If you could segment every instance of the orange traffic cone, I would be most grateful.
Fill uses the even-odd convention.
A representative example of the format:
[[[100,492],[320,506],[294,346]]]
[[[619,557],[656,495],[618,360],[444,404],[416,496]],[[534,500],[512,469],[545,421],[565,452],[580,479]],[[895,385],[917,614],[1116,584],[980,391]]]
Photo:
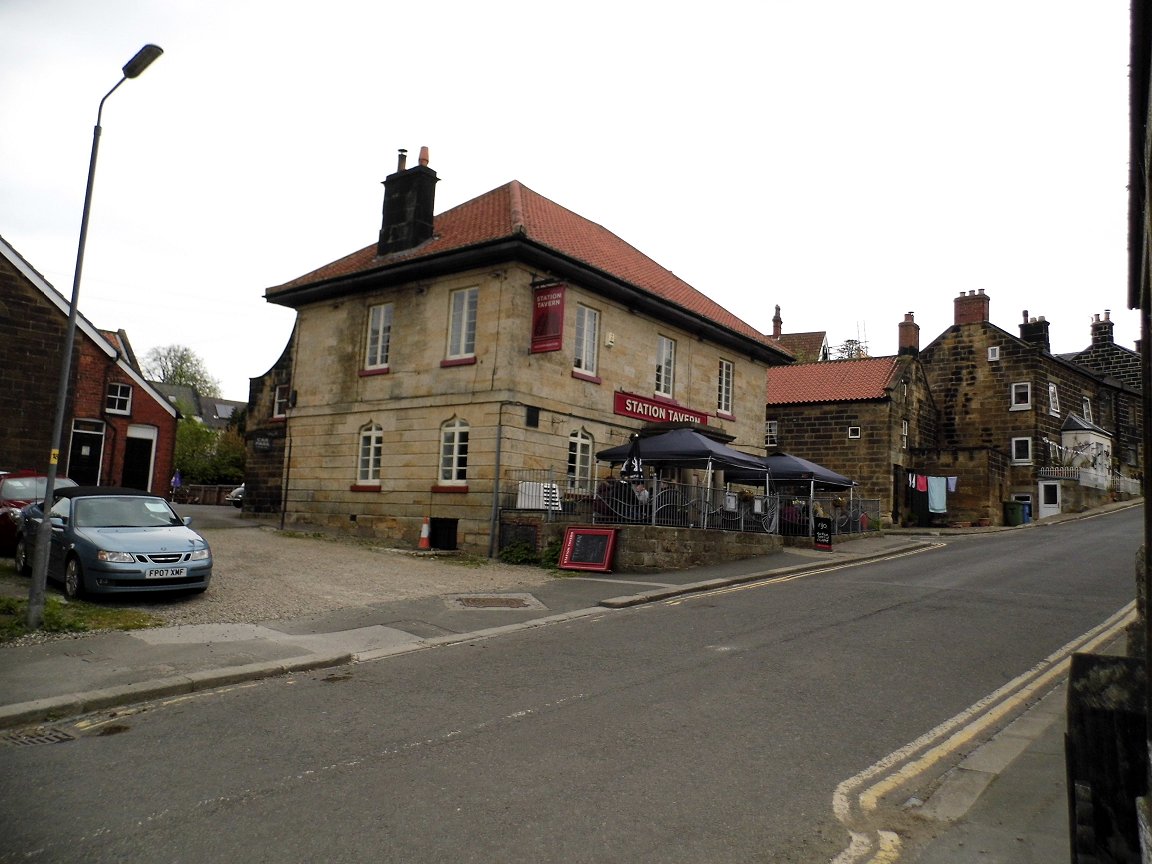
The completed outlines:
[[[421,550],[430,550],[430,523],[428,517],[425,517],[422,525],[418,548]]]

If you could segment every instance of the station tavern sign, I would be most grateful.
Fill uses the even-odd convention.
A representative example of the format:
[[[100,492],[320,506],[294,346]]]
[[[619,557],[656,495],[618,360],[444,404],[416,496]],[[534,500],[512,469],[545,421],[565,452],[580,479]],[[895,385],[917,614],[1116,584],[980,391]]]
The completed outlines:
[[[660,423],[675,422],[692,422],[703,425],[708,424],[708,415],[679,406],[628,393],[617,391],[614,395],[614,414]]]

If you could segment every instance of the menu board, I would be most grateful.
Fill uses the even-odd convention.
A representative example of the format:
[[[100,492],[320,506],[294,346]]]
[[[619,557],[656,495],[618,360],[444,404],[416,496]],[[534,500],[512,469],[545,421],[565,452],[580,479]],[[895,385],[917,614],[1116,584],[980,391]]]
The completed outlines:
[[[584,570],[607,572],[611,570],[617,534],[617,528],[595,528],[570,526],[566,529],[559,562],[560,569]]]

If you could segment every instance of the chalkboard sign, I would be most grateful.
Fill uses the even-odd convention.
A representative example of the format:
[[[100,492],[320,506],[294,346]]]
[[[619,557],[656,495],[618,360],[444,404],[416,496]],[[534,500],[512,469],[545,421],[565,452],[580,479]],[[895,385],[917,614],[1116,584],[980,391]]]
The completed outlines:
[[[610,528],[567,527],[558,565],[562,569],[583,570],[607,572],[611,569],[616,540],[617,529]]]
[[[831,551],[832,547],[832,520],[828,517],[815,517],[814,522],[814,547],[818,549]]]

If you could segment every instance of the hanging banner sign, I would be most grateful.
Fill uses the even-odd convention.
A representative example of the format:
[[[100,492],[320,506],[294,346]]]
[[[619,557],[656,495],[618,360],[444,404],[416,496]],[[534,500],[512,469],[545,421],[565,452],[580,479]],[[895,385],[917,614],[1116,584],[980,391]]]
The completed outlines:
[[[531,353],[541,353],[561,350],[564,316],[565,285],[560,284],[535,289],[532,328]]]
[[[668,404],[636,395],[618,391],[614,395],[614,414],[655,422],[691,422],[703,425],[707,425],[709,415],[682,407]]]

